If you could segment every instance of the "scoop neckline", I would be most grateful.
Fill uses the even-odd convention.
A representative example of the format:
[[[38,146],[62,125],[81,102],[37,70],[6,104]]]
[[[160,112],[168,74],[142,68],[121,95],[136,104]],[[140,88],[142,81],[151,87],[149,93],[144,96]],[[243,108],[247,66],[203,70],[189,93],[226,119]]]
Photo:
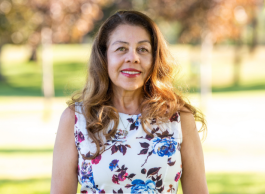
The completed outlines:
[[[141,113],[137,114],[130,114],[119,112],[119,114],[124,115],[132,116],[136,116],[141,115]]]

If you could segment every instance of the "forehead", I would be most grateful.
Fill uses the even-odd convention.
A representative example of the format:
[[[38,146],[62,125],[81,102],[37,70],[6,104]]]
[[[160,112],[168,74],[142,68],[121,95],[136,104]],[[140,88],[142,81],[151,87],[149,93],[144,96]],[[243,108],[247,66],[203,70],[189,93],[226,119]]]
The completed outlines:
[[[140,26],[136,26],[124,24],[123,24],[121,25],[120,25],[111,33],[109,38],[108,45],[118,40],[122,41],[137,42],[145,40],[147,40],[151,42],[151,40],[149,32],[144,28]]]

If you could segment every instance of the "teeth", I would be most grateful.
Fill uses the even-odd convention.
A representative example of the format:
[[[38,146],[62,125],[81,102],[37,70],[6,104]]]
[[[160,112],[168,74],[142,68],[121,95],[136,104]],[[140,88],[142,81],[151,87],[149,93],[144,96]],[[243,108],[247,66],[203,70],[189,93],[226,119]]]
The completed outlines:
[[[141,72],[131,71],[122,71],[123,73],[130,74],[139,74]]]

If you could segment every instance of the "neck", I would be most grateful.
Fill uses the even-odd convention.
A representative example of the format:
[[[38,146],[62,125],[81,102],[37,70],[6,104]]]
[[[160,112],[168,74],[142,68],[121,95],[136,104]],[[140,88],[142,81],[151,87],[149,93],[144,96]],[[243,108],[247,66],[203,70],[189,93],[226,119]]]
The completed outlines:
[[[112,101],[114,106],[118,111],[119,112],[127,114],[133,114],[131,115],[139,114],[140,112],[140,106],[143,98],[140,90],[137,91],[126,91],[120,92],[114,91],[113,90],[114,94]]]

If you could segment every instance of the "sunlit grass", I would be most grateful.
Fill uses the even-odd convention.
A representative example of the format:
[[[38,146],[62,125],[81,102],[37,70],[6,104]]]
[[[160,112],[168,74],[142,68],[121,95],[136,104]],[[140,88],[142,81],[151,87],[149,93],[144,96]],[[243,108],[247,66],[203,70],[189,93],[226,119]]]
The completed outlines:
[[[51,179],[49,178],[42,178],[40,179],[35,179],[17,180],[10,180],[6,179],[0,180],[0,193],[7,194],[23,193],[28,194],[46,194],[50,193],[50,185]]]
[[[240,173],[209,173],[205,176],[207,177],[207,181],[209,192],[211,194],[260,194],[265,193],[265,187],[264,183],[265,179],[265,174]],[[0,193],[7,194],[21,193],[34,194],[46,194],[50,193],[50,187],[51,179],[46,177],[42,178],[20,180],[0,179]],[[179,184],[178,194],[182,194],[181,184]],[[77,193],[81,192],[80,191],[80,185],[78,185]]]
[[[3,194],[28,194],[49,194],[50,192],[51,182],[51,178],[47,178],[43,177],[45,178],[28,179],[20,180],[16,180],[4,179],[0,180],[0,193]],[[80,185],[78,184],[77,192],[79,193],[80,189]]]
[[[265,193],[265,174],[249,173],[207,173],[206,175],[208,188],[210,194],[261,194]],[[178,194],[183,194],[181,186],[181,184],[179,184],[179,189]]]
[[[209,190],[209,193],[214,194],[258,194],[265,193],[265,174],[259,173],[237,173],[233,172],[229,173],[207,173],[206,177]],[[51,176],[45,176],[45,177],[18,179],[10,179],[0,178],[0,193],[7,194],[21,193],[34,194],[46,194],[50,193]],[[53,149],[51,148],[19,149],[11,148],[13,149],[1,148],[0,151],[0,155],[5,157],[5,159],[9,157],[12,161],[16,160],[19,165],[22,161],[21,158],[29,157],[34,157],[51,158]],[[179,184],[179,189],[178,194],[182,194],[181,184]],[[77,191],[80,192],[80,184]],[[24,168],[28,168],[25,165]],[[31,168],[29,165],[29,171]]]

